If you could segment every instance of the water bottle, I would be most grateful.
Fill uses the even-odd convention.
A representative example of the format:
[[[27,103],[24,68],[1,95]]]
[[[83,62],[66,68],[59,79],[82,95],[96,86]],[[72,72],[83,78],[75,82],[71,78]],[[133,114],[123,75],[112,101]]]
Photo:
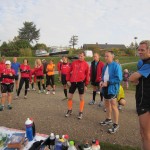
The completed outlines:
[[[60,137],[61,136],[57,135],[55,137],[55,147],[57,143],[58,142],[59,142]]]
[[[54,150],[55,141],[55,137],[54,133],[51,133],[50,136],[50,149],[53,150]]]
[[[32,141],[33,139],[33,133],[32,126],[32,122],[28,117],[25,123],[26,131],[26,135],[29,141]]]
[[[100,148],[99,141],[97,140],[92,140],[92,148],[91,146],[92,150],[100,150]]]
[[[77,150],[74,144],[74,141],[70,141],[69,143],[69,147],[68,150]]]
[[[63,150],[68,150],[69,145],[68,138],[69,140],[69,136],[67,135],[63,135],[63,137],[62,137],[64,141],[63,144]]]
[[[88,142],[87,141],[84,145],[83,150],[92,150]]]
[[[59,139],[55,146],[55,150],[62,150],[62,146],[63,146],[61,141]]]
[[[32,121],[32,126],[33,136],[34,138],[36,133],[35,128],[35,124],[32,118],[29,119]]]

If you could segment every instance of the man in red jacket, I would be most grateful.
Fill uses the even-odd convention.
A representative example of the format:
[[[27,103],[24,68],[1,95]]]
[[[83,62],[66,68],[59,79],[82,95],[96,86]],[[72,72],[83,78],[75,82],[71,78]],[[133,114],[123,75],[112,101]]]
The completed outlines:
[[[94,53],[94,58],[93,56],[94,60],[91,62],[90,73],[90,77],[91,83],[93,87],[93,98],[89,103],[89,105],[94,105],[96,103],[95,100],[96,94],[96,90],[100,89],[99,88],[99,84],[102,79],[102,70],[104,66],[104,64],[101,60],[100,62],[100,57],[98,53]],[[101,101],[99,105],[100,106],[102,106],[103,96],[101,91],[100,94]]]
[[[69,75],[67,75],[66,80],[67,80],[67,84],[70,85],[68,100],[68,110],[65,116],[68,117],[72,114],[72,101],[73,95],[77,87],[78,89],[80,100],[80,109],[78,119],[82,119],[83,114],[84,102],[84,90],[88,89],[87,88],[88,83],[89,85],[89,66],[85,60],[84,61],[85,57],[84,51],[83,53],[82,51],[79,55],[79,59],[74,61],[71,65],[71,69],[69,70],[71,70]]]

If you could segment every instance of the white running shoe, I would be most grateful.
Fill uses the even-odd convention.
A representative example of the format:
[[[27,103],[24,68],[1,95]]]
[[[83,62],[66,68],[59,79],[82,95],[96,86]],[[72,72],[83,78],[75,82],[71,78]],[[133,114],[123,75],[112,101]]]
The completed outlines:
[[[50,91],[47,91],[46,93],[47,95],[50,94]]]
[[[53,91],[52,94],[55,95],[55,91]]]
[[[120,105],[118,105],[118,110],[122,110],[122,106]]]
[[[24,99],[27,99],[27,96],[24,96]]]
[[[89,105],[93,105],[97,103],[93,100],[92,99],[89,103]]]
[[[36,91],[36,89],[34,88],[31,90]]]
[[[20,97],[17,96],[13,99],[16,100]]]
[[[112,134],[118,131],[119,129],[119,125],[117,124],[113,124],[112,128],[108,129],[108,131],[111,135]]]
[[[98,106],[101,107],[103,106],[103,102],[101,100]]]

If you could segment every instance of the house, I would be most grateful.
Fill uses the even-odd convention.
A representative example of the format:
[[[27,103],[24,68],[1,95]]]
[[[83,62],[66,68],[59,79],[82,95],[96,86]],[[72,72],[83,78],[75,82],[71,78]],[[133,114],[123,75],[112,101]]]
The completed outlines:
[[[92,49],[97,47],[101,49],[99,50],[105,50],[118,49],[126,49],[126,46],[123,44],[106,44],[108,43],[104,44],[100,44],[96,43],[97,44],[85,44],[83,45],[83,49]]]

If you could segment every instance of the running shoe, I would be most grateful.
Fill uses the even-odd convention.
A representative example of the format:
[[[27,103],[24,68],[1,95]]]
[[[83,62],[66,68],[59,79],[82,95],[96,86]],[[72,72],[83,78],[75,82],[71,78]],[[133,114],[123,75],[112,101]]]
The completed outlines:
[[[2,105],[0,105],[0,111],[3,111],[4,110],[4,106]]]
[[[101,100],[98,106],[101,107],[103,106],[103,102]]]
[[[118,110],[122,110],[122,106],[120,105],[118,105]]]
[[[78,119],[82,119],[83,117],[83,112],[79,112]]]
[[[46,93],[46,90],[43,90],[43,93]]]
[[[12,106],[10,104],[6,107],[10,110],[12,109]]]
[[[27,99],[27,96],[24,96],[24,99]]]
[[[119,125],[114,123],[112,127],[113,128],[108,129],[108,132],[112,134],[118,131],[119,129]]]
[[[47,91],[46,93],[47,95],[50,94],[50,91]]]
[[[26,89],[29,91],[30,91],[30,88]]]
[[[110,119],[105,119],[104,121],[100,122],[100,126],[101,124],[103,126],[112,124],[112,120]]]
[[[32,88],[32,91],[36,91],[36,89],[34,88]]]
[[[68,110],[65,116],[66,117],[70,117],[68,116],[72,115],[72,110]]]
[[[16,100],[20,98],[17,96],[13,99]]]
[[[103,110],[105,113],[107,111],[105,107]]]
[[[93,100],[92,99],[89,103],[89,105],[93,105],[97,103]]]
[[[53,91],[52,94],[55,95],[55,91]]]

